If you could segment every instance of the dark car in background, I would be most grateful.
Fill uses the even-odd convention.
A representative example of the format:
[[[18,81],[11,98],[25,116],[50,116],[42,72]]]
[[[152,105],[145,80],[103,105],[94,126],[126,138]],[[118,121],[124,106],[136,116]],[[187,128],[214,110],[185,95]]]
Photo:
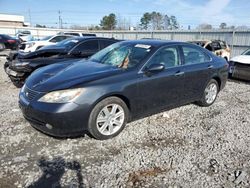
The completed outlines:
[[[12,37],[8,35],[2,34],[0,34],[0,51],[2,51],[6,49],[17,50],[18,46],[19,46],[20,42],[19,40]]]
[[[38,50],[34,52],[28,53],[15,53],[11,54],[7,59],[7,61],[4,66],[6,72],[15,86],[20,87],[22,86],[26,79],[32,72],[38,68],[51,64],[65,61],[75,59],[75,60],[83,58],[87,58],[102,49],[118,41],[117,40],[108,38],[88,37],[76,37],[67,39],[55,45],[43,47]]]
[[[28,78],[19,95],[19,104],[25,118],[37,129],[45,133],[55,136],[71,136],[78,135],[86,131],[96,139],[106,139],[111,138],[119,134],[124,128],[126,123],[140,118],[182,105],[195,102],[202,106],[209,106],[214,103],[218,93],[225,86],[228,74],[228,63],[223,59],[196,45],[181,42],[153,40],[137,40],[133,41],[125,41],[114,44],[104,49],[92,56],[87,60],[79,62],[72,61],[71,63],[57,64],[47,66],[36,71]]]

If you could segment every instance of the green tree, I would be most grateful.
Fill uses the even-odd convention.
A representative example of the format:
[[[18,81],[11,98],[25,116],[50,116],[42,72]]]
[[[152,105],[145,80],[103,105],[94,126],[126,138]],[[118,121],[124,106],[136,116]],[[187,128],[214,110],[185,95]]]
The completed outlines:
[[[141,21],[140,25],[142,29],[147,30],[149,27],[151,19],[151,14],[147,12],[145,13],[144,13],[140,21]]]
[[[221,23],[219,27],[221,29],[226,29],[227,25],[226,23]]]
[[[156,13],[155,11],[151,13],[151,21],[153,30],[161,30],[163,27],[163,15],[161,13],[157,12]]]
[[[178,25],[177,18],[175,16],[171,16],[170,19],[170,29],[178,29],[179,27],[179,23]]]
[[[111,30],[115,29],[117,22],[116,15],[113,13],[109,14],[108,16],[104,16],[101,21],[100,26],[103,28],[101,29],[107,30]]]

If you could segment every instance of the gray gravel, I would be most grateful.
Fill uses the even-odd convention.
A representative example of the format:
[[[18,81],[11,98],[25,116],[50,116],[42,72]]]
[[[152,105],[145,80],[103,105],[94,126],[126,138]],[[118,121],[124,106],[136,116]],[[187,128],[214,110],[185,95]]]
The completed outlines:
[[[125,129],[120,135],[113,139],[105,141],[97,141],[86,136],[74,139],[56,139],[45,135],[33,129],[24,119],[18,107],[18,89],[13,86],[3,70],[3,60],[0,64],[0,146],[0,187],[50,187],[54,186],[71,187],[250,187],[250,87],[249,83],[234,81],[229,81],[226,87],[219,95],[216,102],[211,107],[202,108],[192,104],[136,121],[127,125]]]

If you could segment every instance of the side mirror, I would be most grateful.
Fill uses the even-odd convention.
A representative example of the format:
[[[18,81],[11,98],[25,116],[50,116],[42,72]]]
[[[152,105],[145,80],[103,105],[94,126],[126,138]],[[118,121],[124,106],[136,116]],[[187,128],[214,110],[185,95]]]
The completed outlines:
[[[152,64],[147,68],[145,69],[145,73],[153,74],[163,71],[165,68],[166,67],[162,64]]]

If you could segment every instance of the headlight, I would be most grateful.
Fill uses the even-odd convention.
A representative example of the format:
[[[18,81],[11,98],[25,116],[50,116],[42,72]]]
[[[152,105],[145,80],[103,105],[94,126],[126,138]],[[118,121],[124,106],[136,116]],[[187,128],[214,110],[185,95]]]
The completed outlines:
[[[29,43],[27,43],[26,46],[28,48],[30,48],[36,44],[33,42]]]
[[[80,96],[84,89],[82,88],[78,88],[76,89],[72,89],[64,90],[54,91],[46,94],[38,100],[39,102],[54,103],[65,103],[74,101],[76,98]]]
[[[19,62],[15,63],[15,66],[24,66],[29,64],[29,62]]]
[[[23,93],[26,86],[24,85],[26,84],[24,84],[21,89],[21,93]]]

